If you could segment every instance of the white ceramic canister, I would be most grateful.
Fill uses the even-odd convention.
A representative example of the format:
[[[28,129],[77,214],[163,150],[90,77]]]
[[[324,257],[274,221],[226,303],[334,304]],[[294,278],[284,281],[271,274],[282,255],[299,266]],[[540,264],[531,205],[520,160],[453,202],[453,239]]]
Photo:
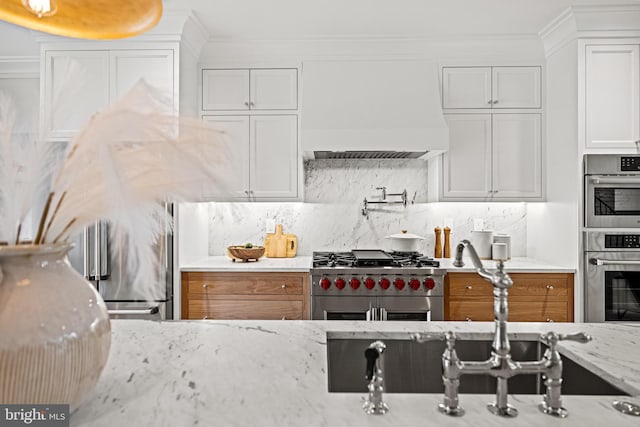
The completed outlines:
[[[493,230],[471,230],[471,236],[470,240],[478,255],[480,259],[489,260],[491,259],[491,252],[493,240]]]
[[[511,236],[507,234],[499,233],[497,233],[493,235],[493,242],[496,243],[505,243],[506,245],[507,257],[506,259],[511,259]]]

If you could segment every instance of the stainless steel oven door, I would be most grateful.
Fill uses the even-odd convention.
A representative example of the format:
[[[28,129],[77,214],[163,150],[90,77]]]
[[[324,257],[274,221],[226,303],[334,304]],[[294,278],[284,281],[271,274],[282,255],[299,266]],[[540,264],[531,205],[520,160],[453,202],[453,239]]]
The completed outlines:
[[[443,320],[443,297],[378,297],[378,303],[380,320],[389,321],[420,321]]]
[[[640,227],[640,175],[626,175],[622,176],[602,175],[585,175],[585,224],[587,228],[635,228]]]
[[[631,322],[640,321],[640,250],[631,252],[585,252],[585,304],[585,322],[603,322],[608,321]]]
[[[377,320],[378,310],[376,309],[377,297],[359,296],[348,296],[344,297],[332,296],[312,296],[312,320]]]

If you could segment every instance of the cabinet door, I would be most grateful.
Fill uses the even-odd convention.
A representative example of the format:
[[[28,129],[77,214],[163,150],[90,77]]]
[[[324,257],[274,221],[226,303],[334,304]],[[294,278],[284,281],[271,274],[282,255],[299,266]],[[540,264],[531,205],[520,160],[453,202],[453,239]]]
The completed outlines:
[[[491,108],[491,67],[443,67],[443,108]]]
[[[297,69],[252,69],[250,72],[250,108],[253,110],[282,110],[297,109]]]
[[[536,198],[542,196],[541,168],[541,120],[539,114],[494,114],[492,120],[492,127],[493,143],[492,148],[493,168],[492,189],[494,198]]]
[[[640,45],[586,45],[585,79],[585,126],[586,148],[635,148],[640,135]]]
[[[177,113],[177,106],[174,82],[174,59],[172,50],[118,50],[110,52],[110,96],[111,102],[123,95],[142,79],[151,86],[160,89],[164,96],[169,97],[171,105],[171,112]]]
[[[443,155],[443,199],[468,198],[485,198],[490,196],[491,184],[491,114],[451,114],[445,116],[449,127],[450,141],[449,151]]]
[[[298,155],[297,132],[297,115],[260,115],[250,117],[250,185],[254,198],[290,198],[297,197]]]
[[[492,108],[541,108],[541,67],[492,67]]]
[[[249,197],[248,192],[250,188],[249,175],[250,156],[249,127],[249,116],[203,116],[203,120],[211,122],[224,131],[225,140],[228,148],[228,160],[232,165],[226,169],[228,173],[222,188],[213,187],[214,183],[206,183],[203,193],[207,197],[226,199],[233,197]]]
[[[250,98],[249,85],[249,70],[243,69],[204,69],[202,72],[202,110],[248,110]]]
[[[109,104],[109,51],[46,51],[45,56],[45,62],[44,90],[42,96],[42,105],[41,116],[43,120],[45,134],[47,138],[60,139],[69,139],[83,127],[94,113],[102,109]]]

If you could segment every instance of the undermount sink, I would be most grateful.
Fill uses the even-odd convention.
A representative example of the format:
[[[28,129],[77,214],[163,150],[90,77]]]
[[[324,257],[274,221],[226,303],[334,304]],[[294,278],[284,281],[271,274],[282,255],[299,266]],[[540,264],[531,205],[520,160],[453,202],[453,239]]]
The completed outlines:
[[[430,341],[425,343],[396,339],[382,339],[385,344],[383,373],[385,393],[444,393],[441,356],[445,348],[445,341]],[[329,392],[349,392],[366,393],[368,383],[365,379],[365,364],[364,351],[374,339],[327,338],[328,359],[328,382]],[[563,372],[562,395],[629,395],[563,355]],[[488,359],[491,353],[491,340],[457,340],[455,348],[460,359],[464,361],[480,361]],[[510,378],[508,384],[509,394],[544,394],[545,388],[541,375],[525,374]],[[459,393],[495,394],[496,379],[488,375],[463,375],[460,379]],[[510,342],[513,361],[535,361],[541,358],[546,348],[540,341],[515,340]]]

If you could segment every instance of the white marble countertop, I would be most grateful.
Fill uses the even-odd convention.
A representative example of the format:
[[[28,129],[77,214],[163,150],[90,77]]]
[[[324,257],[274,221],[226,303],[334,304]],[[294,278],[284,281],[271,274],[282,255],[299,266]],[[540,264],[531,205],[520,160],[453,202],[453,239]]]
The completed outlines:
[[[299,256],[291,258],[270,258],[262,257],[256,262],[232,262],[227,256],[208,256],[193,262],[187,263],[181,267],[181,271],[235,271],[258,272],[280,271],[307,272],[312,268],[312,256]],[[505,263],[505,268],[509,272],[538,273],[542,272],[553,273],[574,273],[575,269],[550,264],[535,259],[523,257],[515,257]],[[475,272],[470,259],[464,257],[465,266],[460,268],[452,266],[453,259],[440,259],[440,268],[444,268],[449,272]],[[488,270],[495,268],[495,261],[487,260],[482,262]]]
[[[250,262],[233,261],[226,256],[209,256],[181,266],[181,271],[202,271],[231,272],[237,271],[246,272],[270,272],[274,271],[285,272],[309,272],[312,264],[312,256],[298,256],[290,258],[272,258],[262,257],[258,261]]]
[[[473,333],[488,338],[493,332],[493,323],[438,322],[238,321],[190,321],[158,322],[134,320],[112,321],[112,347],[107,365],[96,387],[70,419],[72,426],[291,426],[407,426],[412,425],[467,426],[511,426],[534,425],[557,426],[638,426],[639,418],[622,414],[611,407],[614,396],[564,396],[564,405],[570,413],[567,419],[557,419],[540,413],[537,408],[541,395],[512,395],[509,402],[520,410],[517,419],[500,418],[489,413],[484,406],[495,396],[460,394],[460,402],[467,412],[462,418],[449,417],[437,412],[437,405],[443,399],[441,394],[385,394],[391,412],[383,416],[368,416],[360,408],[363,393],[329,393],[327,387],[327,335],[373,339],[406,338],[409,332],[438,332],[454,330],[462,339]],[[640,403],[639,325],[608,324],[510,323],[509,329],[515,339],[527,339],[545,331],[571,332],[584,331],[594,336],[591,343],[561,342],[559,346],[563,354],[601,375],[633,395],[624,399]]]

